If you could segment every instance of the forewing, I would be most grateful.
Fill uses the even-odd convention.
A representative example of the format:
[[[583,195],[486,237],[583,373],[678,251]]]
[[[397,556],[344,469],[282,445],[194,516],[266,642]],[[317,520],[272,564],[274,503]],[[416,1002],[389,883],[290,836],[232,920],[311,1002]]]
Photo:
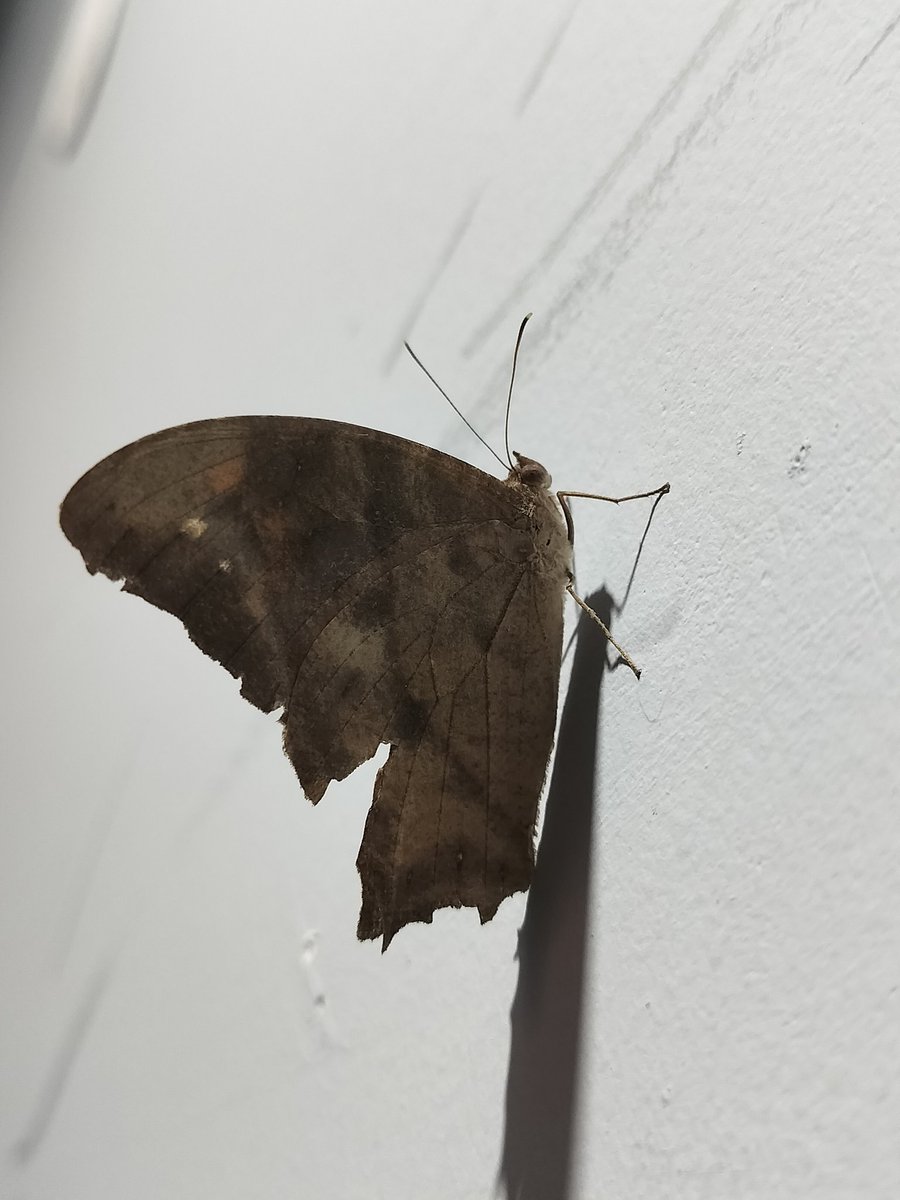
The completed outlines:
[[[410,920],[429,920],[436,906],[470,904],[487,920],[504,896],[529,885],[536,808],[553,734],[561,634],[561,591],[532,569],[534,529],[511,488],[490,476],[426,447],[363,428],[303,418],[247,417],[195,423],[148,437],[103,460],[74,486],[62,506],[61,525],[90,568],[124,581],[125,589],[178,616],[201,649],[241,679],[244,696],[266,712],[282,706],[285,749],[309,798],[317,803],[332,779],[342,779],[386,741],[394,746],[379,779],[358,862],[364,891],[359,936],[386,938]]]

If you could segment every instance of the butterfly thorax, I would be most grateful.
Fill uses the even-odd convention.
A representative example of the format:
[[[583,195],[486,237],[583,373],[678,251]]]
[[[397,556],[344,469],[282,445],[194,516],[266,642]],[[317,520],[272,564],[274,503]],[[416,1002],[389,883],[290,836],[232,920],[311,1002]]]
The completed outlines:
[[[544,466],[537,461],[515,452],[516,465],[511,468],[506,483],[519,494],[523,512],[530,528],[531,553],[529,557],[537,571],[566,579],[571,569],[571,547],[567,526],[555,497],[551,492],[552,478]]]

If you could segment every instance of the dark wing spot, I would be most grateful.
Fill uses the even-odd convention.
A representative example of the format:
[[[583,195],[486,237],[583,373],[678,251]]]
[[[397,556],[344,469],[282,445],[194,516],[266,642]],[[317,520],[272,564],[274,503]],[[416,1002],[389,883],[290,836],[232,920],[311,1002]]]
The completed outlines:
[[[402,697],[395,710],[389,730],[391,741],[400,742],[414,742],[420,738],[424,730],[431,712],[431,706],[409,694]]]

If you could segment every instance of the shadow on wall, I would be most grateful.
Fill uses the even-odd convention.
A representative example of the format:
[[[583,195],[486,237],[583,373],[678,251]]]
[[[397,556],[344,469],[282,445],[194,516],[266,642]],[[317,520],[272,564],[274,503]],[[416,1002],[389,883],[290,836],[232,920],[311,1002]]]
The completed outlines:
[[[591,898],[591,860],[595,811],[595,781],[602,680],[607,666],[607,646],[600,632],[583,613],[577,629],[572,675],[563,710],[536,867],[519,938],[519,978],[511,1013],[511,1043],[506,1100],[505,1135],[498,1184],[511,1200],[565,1200],[570,1194],[578,1095],[586,957]],[[609,627],[614,605],[603,588],[588,598],[588,603]]]

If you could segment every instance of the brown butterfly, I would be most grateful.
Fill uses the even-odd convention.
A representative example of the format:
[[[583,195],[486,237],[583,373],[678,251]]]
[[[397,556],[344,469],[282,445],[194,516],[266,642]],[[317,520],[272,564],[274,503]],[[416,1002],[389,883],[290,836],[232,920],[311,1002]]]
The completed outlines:
[[[430,920],[440,906],[473,906],[487,922],[505,897],[530,886],[538,804],[555,729],[565,593],[571,590],[572,521],[564,493],[551,494],[549,473],[538,463],[517,453],[504,481],[434,449],[367,428],[313,418],[248,416],[190,423],[145,437],[104,459],[74,485],[61,507],[61,527],[92,573],[101,572],[182,621],[194,643],[239,679],[243,696],[266,713],[281,708],[285,751],[308,798],[317,804],[331,781],[343,779],[387,742],[391,752],[378,774],[357,862],[363,888],[358,937],[383,939],[383,949],[406,923]]]

